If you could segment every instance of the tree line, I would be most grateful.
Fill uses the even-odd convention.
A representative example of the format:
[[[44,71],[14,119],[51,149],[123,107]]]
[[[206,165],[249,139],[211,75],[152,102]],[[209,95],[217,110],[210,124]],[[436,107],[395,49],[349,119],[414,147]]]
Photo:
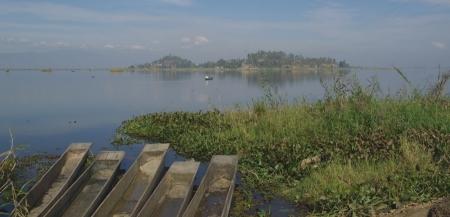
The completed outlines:
[[[286,53],[282,51],[260,51],[253,53],[249,53],[246,58],[228,59],[229,60],[222,59],[215,61],[210,61],[200,64],[196,64],[190,60],[176,56],[170,55],[161,58],[150,63],[148,63],[130,66],[130,68],[150,68],[154,67],[161,68],[190,68],[194,67],[209,68],[239,68],[243,66],[265,68],[278,68],[288,66],[303,66],[318,67],[326,65],[329,66],[334,66],[343,68],[345,67],[349,67],[349,65],[345,60],[337,62],[336,59],[328,57],[319,57],[317,58],[305,57],[301,55],[297,55],[290,53]]]

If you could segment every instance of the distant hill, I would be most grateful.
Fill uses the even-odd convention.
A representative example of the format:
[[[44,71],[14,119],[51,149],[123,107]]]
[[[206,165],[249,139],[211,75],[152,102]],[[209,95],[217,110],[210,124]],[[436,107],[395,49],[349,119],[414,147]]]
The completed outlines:
[[[260,68],[290,68],[294,69],[301,68],[339,68],[349,67],[349,64],[344,61],[337,62],[334,58],[324,57],[314,58],[304,57],[300,55],[289,54],[282,51],[260,51],[248,54],[246,58],[240,59],[231,59],[227,60],[221,59],[217,61],[211,61],[197,65],[191,61],[177,56],[170,55],[149,63],[131,66],[132,69],[148,69],[157,68],[163,69],[186,68],[213,68],[232,69],[243,68],[247,69]]]
[[[149,68],[153,67],[164,68],[189,68],[197,66],[190,60],[186,59],[176,56],[169,55],[152,62],[140,65],[135,66],[133,67],[142,68]]]
[[[277,67],[290,66],[299,65],[297,66],[306,65],[312,66],[331,65],[337,65],[336,59],[327,57],[312,58],[304,57],[301,55],[288,54],[284,52],[280,51],[259,51],[257,52],[248,54],[247,58],[245,62],[247,64],[256,67]],[[346,64],[341,63],[342,66]]]

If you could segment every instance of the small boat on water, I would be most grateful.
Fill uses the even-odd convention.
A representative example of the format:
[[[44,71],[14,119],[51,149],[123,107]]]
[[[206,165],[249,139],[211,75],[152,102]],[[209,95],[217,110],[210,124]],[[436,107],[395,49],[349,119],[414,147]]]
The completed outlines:
[[[181,217],[181,216],[191,197],[193,184],[199,166],[199,162],[189,161],[183,162],[174,162],[171,166],[162,180],[151,196],[147,201],[137,217]]]
[[[132,217],[136,216],[155,187],[163,172],[165,156],[169,147],[169,144],[146,144],[133,164],[111,191],[97,209],[92,216],[97,217]]]
[[[45,216],[48,217],[90,217],[104,198],[111,187],[116,176],[120,165],[126,153],[122,151],[103,151],[96,156],[95,160],[86,170],[59,199]]]
[[[234,190],[238,161],[238,156],[215,155],[212,159],[202,180],[200,185],[183,215],[183,217],[200,217],[205,216],[224,217],[228,216]]]
[[[210,76],[207,75],[203,78],[208,81],[209,80],[213,80],[213,78],[214,77]]]
[[[31,189],[20,203],[21,204],[27,204],[29,212],[28,217],[40,217],[45,215],[56,201],[60,198],[69,186],[74,182],[81,171],[88,155],[89,149],[92,143],[76,143],[70,145],[67,149],[61,156],[43,176]],[[17,211],[13,209],[13,213]]]

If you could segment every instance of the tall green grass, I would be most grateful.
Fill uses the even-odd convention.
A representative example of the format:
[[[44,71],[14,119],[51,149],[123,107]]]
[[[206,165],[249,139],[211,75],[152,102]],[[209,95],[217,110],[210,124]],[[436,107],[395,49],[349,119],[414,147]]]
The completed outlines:
[[[200,160],[208,161],[213,154],[237,154],[241,157],[239,169],[243,176],[245,189],[257,189],[268,194],[281,196],[310,207],[312,213],[318,215],[364,216],[398,207],[403,203],[428,201],[435,197],[439,197],[450,194],[450,176],[448,171],[450,155],[450,99],[439,91],[437,95],[432,93],[420,93],[416,91],[408,95],[379,97],[377,82],[363,88],[358,82],[337,79],[333,85],[327,87],[327,93],[323,100],[312,103],[301,102],[289,104],[275,97],[258,101],[248,108],[238,108],[228,111],[154,113],[140,116],[124,122],[117,131],[116,142],[121,143],[142,139],[160,142],[169,142],[181,154]]]

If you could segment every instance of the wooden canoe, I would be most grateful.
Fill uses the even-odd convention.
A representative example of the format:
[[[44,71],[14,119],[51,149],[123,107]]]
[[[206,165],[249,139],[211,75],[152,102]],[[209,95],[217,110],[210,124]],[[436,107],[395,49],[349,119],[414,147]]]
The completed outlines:
[[[105,217],[109,216],[120,217],[135,217],[157,184],[157,182],[160,178],[164,167],[165,156],[169,147],[169,144],[146,144],[133,164],[124,175],[93,214],[94,217]]]
[[[81,171],[88,155],[91,143],[76,143],[70,145],[66,151],[61,156],[43,176],[31,189],[20,203],[22,205],[26,205],[29,211],[28,216],[31,217],[37,217],[44,216],[52,206],[61,196],[72,183],[74,182]]]
[[[103,151],[97,155],[93,164],[86,169],[86,170],[58,200],[47,214],[46,217],[90,217],[109,191],[117,174],[120,164],[124,158],[125,152],[121,151]]]
[[[138,216],[141,217],[180,217],[187,205],[191,197],[194,179],[199,166],[199,162],[189,161],[184,162],[174,162],[151,196],[147,201]]]
[[[199,187],[183,215],[183,217],[228,217],[228,215],[234,190],[237,169],[238,161],[238,156],[231,156],[217,155],[212,158],[204,177],[203,178]]]

